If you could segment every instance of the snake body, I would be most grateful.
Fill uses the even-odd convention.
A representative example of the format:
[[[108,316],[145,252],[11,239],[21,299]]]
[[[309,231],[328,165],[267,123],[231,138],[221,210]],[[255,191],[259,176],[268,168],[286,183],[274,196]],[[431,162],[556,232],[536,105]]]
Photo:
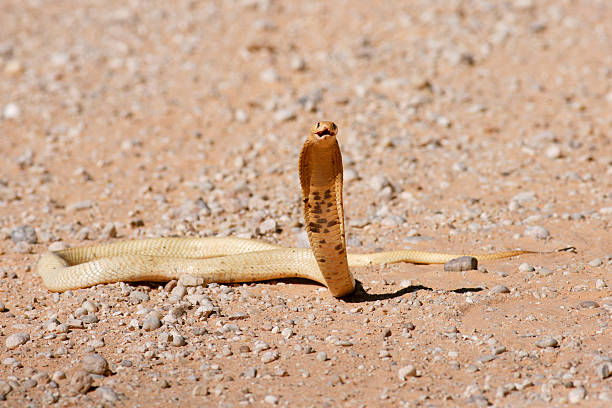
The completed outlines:
[[[337,128],[333,122],[318,122],[313,127],[300,153],[299,170],[305,224],[312,249],[288,248],[255,240],[227,237],[193,238],[161,238],[133,240],[47,252],[38,260],[37,271],[49,291],[61,291],[123,281],[168,281],[186,274],[202,277],[205,283],[234,283],[298,277],[316,281],[327,286],[333,296],[340,297],[353,293],[355,282],[349,267],[386,263],[407,262],[420,264],[443,263],[465,254],[450,254],[412,250],[405,250],[347,255],[342,197],[342,158],[336,138]],[[503,258],[535,252],[520,250],[480,255],[469,254],[480,261]]]

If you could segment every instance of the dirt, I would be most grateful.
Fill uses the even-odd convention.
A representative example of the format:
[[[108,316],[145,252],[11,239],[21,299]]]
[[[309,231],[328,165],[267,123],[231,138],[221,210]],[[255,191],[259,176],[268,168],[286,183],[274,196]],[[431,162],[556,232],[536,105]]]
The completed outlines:
[[[612,399],[610,315],[612,306],[612,5],[607,1],[390,1],[381,6],[365,1],[322,2],[236,1],[4,1],[0,6],[0,262],[0,348],[0,406],[293,406],[400,407],[433,406],[610,406]],[[479,270],[446,273],[441,265],[386,265],[352,270],[364,288],[348,299],[335,299],[320,285],[300,280],[186,288],[156,283],[111,284],[53,294],[44,287],[34,268],[39,255],[48,249],[143,237],[236,235],[292,246],[304,243],[297,169],[298,151],[313,122],[332,119],[338,126],[345,167],[345,206],[349,247],[353,251],[407,248],[463,253],[516,249],[547,251],[573,246],[575,251],[543,253],[481,263]],[[162,327],[150,329],[151,315],[161,319]]]

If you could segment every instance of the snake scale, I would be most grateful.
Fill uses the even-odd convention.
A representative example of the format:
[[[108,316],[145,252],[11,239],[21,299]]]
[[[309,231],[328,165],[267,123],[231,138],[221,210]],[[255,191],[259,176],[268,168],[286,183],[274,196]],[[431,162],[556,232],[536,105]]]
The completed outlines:
[[[106,283],[125,281],[166,281],[179,278],[182,273],[203,278],[205,283],[234,283],[298,277],[316,281],[328,287],[334,297],[350,295],[355,290],[355,281],[349,267],[375,264],[405,262],[421,264],[444,263],[463,254],[450,254],[412,250],[403,250],[358,254],[347,253],[346,246],[342,194],[343,180],[342,157],[336,137],[338,127],[332,122],[318,122],[312,128],[302,148],[299,159],[299,173],[302,195],[304,218],[311,249],[288,248],[256,240],[227,237],[189,238],[160,238],[133,240],[46,252],[40,258],[36,269],[49,291],[63,291]],[[534,252],[521,250],[474,255],[479,261],[503,258]]]

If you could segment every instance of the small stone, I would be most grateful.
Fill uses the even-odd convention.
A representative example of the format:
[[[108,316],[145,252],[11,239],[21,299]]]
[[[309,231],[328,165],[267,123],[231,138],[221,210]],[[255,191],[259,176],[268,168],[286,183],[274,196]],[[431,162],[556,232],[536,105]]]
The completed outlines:
[[[579,387],[572,389],[568,394],[568,399],[570,403],[578,403],[583,400],[586,396],[586,390],[583,386],[579,386]]]
[[[264,402],[265,402],[272,405],[277,405],[279,402],[279,397],[275,395],[268,395],[264,397]]]
[[[540,268],[539,268],[537,273],[541,276],[549,276],[553,274],[553,272],[551,269],[543,267],[542,267]]]
[[[138,290],[134,290],[130,292],[129,297],[132,300],[138,301],[139,302],[148,301],[149,297],[148,293]]]
[[[273,68],[270,68],[266,69],[260,73],[260,79],[265,82],[272,83],[279,81],[280,77],[277,71]]]
[[[70,211],[79,211],[92,208],[94,204],[92,200],[85,200],[78,202],[72,203],[67,206],[67,210]]]
[[[52,376],[52,380],[56,382],[59,382],[67,377],[64,371],[58,370],[59,371],[55,371]]]
[[[560,146],[557,144],[551,144],[545,151],[545,155],[550,159],[557,159],[562,157],[562,152]]]
[[[496,359],[496,356],[494,355],[488,354],[490,355],[483,355],[479,357],[478,358],[478,362],[482,363],[486,363],[492,361]]]
[[[171,385],[170,384],[167,380],[163,379],[165,380],[161,380],[159,384],[159,388],[164,389],[170,388]]]
[[[597,369],[597,374],[600,379],[605,379],[611,376],[612,374],[612,363],[608,362],[604,362],[604,363],[598,366]]]
[[[104,401],[113,402],[119,401],[119,397],[118,396],[111,387],[107,386],[101,386],[97,388],[95,393],[98,397]]]
[[[326,352],[322,351],[318,353],[317,352],[316,359],[320,361],[326,361],[328,358]]]
[[[296,111],[292,108],[285,108],[277,110],[274,114],[273,118],[275,122],[279,123],[292,120],[296,118],[297,116]]]
[[[274,350],[272,351],[268,351],[262,354],[261,361],[264,363],[269,363],[278,359],[280,356],[278,352],[279,351]]]
[[[24,344],[30,339],[30,335],[28,333],[20,332],[8,336],[5,341],[6,348],[10,350],[15,348]]]
[[[42,400],[43,405],[50,405],[56,403],[59,399],[60,394],[57,392],[52,392],[51,390],[47,390],[43,395]]]
[[[549,232],[546,228],[539,226],[530,226],[525,229],[524,235],[526,236],[534,238],[543,240],[548,238],[550,237],[550,233]]]
[[[281,331],[281,335],[286,339],[289,339],[293,334],[293,332],[291,328],[285,328]]]
[[[243,373],[243,375],[246,378],[256,378],[257,374],[257,368],[253,367],[249,368]]]
[[[102,231],[102,235],[101,238],[107,239],[112,238],[116,238],[117,234],[116,226],[112,223],[108,223],[104,228]]]
[[[101,355],[97,353],[91,353],[82,358],[81,363],[81,368],[85,371],[92,374],[103,375],[110,374],[109,365],[107,360]]]
[[[509,288],[503,285],[496,285],[488,292],[491,294],[495,294],[510,293],[510,292]]]
[[[538,348],[549,348],[558,347],[558,345],[559,345],[557,340],[551,337],[547,337],[537,341],[535,344]]]
[[[578,304],[578,308],[597,308],[601,306],[596,302],[591,300],[585,300],[587,301],[583,301]]]
[[[4,107],[3,112],[3,117],[6,119],[16,119],[20,116],[21,112],[21,110],[17,104],[13,103],[9,103]]]
[[[35,244],[38,242],[38,238],[35,229],[28,225],[23,225],[11,231],[10,235],[11,239],[14,243],[23,242],[30,244]]]
[[[381,175],[373,175],[369,180],[369,184],[372,189],[376,192],[380,192],[381,191],[386,187],[391,187],[391,183],[390,182],[385,176]]]
[[[298,55],[293,55],[290,60],[290,66],[292,70],[297,71],[304,71],[306,67],[305,59]]]
[[[602,259],[598,258],[591,260],[588,264],[593,267],[598,267],[602,265],[603,265],[603,263]]]
[[[415,377],[417,374],[416,368],[412,365],[408,365],[403,367],[398,370],[398,378],[402,381],[406,381],[408,377]]]
[[[1,380],[0,381],[0,400],[2,401],[6,400],[6,396],[12,391],[12,387],[8,382]]]
[[[248,116],[246,112],[242,109],[236,109],[234,113],[234,119],[239,123],[246,123],[248,120]]]
[[[4,69],[4,73],[8,76],[16,76],[22,73],[24,69],[24,68],[21,62],[17,60],[13,59],[8,61],[5,65]]]
[[[180,334],[175,332],[175,333],[172,334],[172,344],[177,347],[180,347],[186,345],[186,342],[184,337]]]
[[[192,396],[196,397],[201,396],[206,396],[210,394],[209,388],[204,384],[198,384],[193,388],[192,392]]]
[[[463,256],[451,260],[444,264],[444,271],[461,271],[476,270],[478,266],[478,262],[477,258],[469,256]]]
[[[602,279],[597,279],[596,283],[595,285],[596,289],[601,289],[599,290],[606,288],[607,286],[606,282]]]
[[[82,370],[78,370],[72,377],[70,383],[70,388],[75,392],[80,394],[84,394],[88,392],[91,388],[93,383],[93,379],[87,372]]]
[[[152,314],[147,315],[143,321],[142,325],[142,329],[146,331],[153,331],[161,327],[162,324],[160,319],[158,315],[154,313],[150,313]]]
[[[521,263],[519,266],[519,272],[524,272],[522,273],[529,272],[534,272],[535,270],[536,269],[532,266],[526,263]]]
[[[15,244],[13,249],[15,253],[26,254],[31,253],[32,251],[32,246],[26,242],[22,241]]]
[[[271,233],[276,232],[278,228],[277,223],[274,219],[269,218],[269,219],[264,220],[259,226],[257,231],[259,235],[263,235]]]

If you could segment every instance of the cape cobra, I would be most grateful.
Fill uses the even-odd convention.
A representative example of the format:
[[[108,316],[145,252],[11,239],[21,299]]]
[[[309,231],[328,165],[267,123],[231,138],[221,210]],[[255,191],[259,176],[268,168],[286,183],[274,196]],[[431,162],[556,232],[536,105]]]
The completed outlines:
[[[84,247],[71,248],[43,254],[36,267],[46,287],[52,291],[60,291],[122,281],[166,281],[179,278],[182,273],[202,277],[205,283],[235,283],[299,277],[316,281],[327,286],[334,297],[341,297],[352,293],[355,288],[355,281],[349,267],[375,264],[403,262],[422,264],[443,263],[463,255],[409,250],[402,250],[362,254],[347,254],[346,247],[342,195],[343,181],[342,158],[336,138],[337,126],[331,122],[318,122],[312,128],[299,156],[299,175],[302,192],[304,218],[311,249],[288,248],[255,240],[226,237],[194,238],[161,238],[134,240]],[[523,249],[482,255],[472,255],[480,261],[503,258],[534,252]]]

